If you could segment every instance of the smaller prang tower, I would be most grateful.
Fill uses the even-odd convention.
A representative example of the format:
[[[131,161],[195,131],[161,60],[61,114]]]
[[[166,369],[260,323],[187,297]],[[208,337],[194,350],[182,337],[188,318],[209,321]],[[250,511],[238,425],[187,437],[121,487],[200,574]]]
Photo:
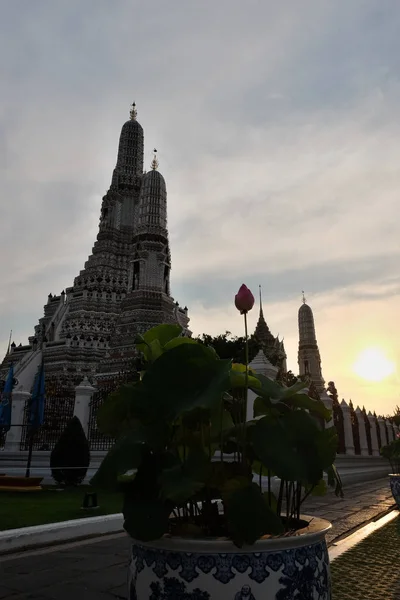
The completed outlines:
[[[322,374],[320,353],[317,342],[315,328],[313,313],[311,307],[307,304],[303,291],[303,302],[298,312],[299,340],[298,358],[299,372],[300,376],[308,378],[314,385],[319,395],[325,392],[325,383]]]
[[[259,301],[260,305],[259,310],[259,318],[254,332],[254,336],[261,348],[265,356],[271,363],[274,366],[282,373],[286,373],[287,369],[286,360],[287,358],[283,340],[279,340],[279,336],[275,337],[271,332],[264,317],[262,299],[261,284],[259,287]]]

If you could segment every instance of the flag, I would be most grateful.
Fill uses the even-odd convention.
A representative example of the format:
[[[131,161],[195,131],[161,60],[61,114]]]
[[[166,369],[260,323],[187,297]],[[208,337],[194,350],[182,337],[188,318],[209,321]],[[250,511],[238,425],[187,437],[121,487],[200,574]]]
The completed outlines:
[[[0,429],[6,432],[10,430],[11,424],[11,411],[12,393],[14,377],[14,371],[13,364],[11,364],[7,377],[3,391],[1,395],[0,404]]]
[[[30,427],[36,428],[43,424],[44,418],[45,394],[45,384],[44,365],[42,360],[40,368],[35,378],[32,395],[29,405],[29,415],[28,422]]]

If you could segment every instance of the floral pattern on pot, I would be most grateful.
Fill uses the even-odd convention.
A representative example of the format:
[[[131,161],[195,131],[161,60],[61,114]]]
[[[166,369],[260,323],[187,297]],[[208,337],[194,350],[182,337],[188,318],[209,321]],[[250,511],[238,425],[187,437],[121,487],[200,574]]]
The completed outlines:
[[[400,475],[390,475],[390,485],[392,494],[395,501],[399,510],[400,510]]]
[[[179,552],[133,544],[130,571],[129,600],[214,600],[290,600],[294,598],[303,598],[309,600],[330,600],[330,577],[328,553],[325,540],[313,544],[286,549],[273,550],[265,552],[211,553]]]

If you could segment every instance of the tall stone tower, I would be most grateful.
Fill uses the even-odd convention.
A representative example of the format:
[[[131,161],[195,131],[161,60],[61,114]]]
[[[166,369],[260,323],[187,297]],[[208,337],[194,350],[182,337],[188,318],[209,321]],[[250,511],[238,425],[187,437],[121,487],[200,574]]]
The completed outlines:
[[[135,353],[134,340],[137,333],[142,333],[153,326],[162,323],[179,323],[186,331],[188,323],[187,307],[182,310],[170,295],[170,280],[171,260],[167,227],[167,195],[165,180],[158,171],[158,162],[155,154],[149,173],[143,172],[144,152],[144,132],[137,120],[136,105],[132,104],[130,119],[122,125],[116,164],[109,189],[102,201],[98,235],[91,254],[71,287],[67,287],[60,295],[49,295],[44,314],[26,346],[13,346],[0,367],[2,376],[10,362],[14,362],[17,379],[29,390],[31,381],[43,354],[47,378],[78,384],[85,375],[94,378],[100,373],[117,372],[127,368]]]
[[[318,393],[321,394],[325,391],[324,380],[322,374],[320,353],[317,342],[315,328],[313,313],[303,294],[303,303],[299,309],[298,314],[299,340],[298,358],[299,372],[300,376],[305,376],[311,379]]]

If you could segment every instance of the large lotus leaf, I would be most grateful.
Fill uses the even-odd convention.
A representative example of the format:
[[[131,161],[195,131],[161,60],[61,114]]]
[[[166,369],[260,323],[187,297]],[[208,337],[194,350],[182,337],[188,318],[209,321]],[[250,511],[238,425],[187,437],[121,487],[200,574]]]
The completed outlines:
[[[277,515],[269,506],[259,488],[256,484],[251,484],[244,487],[240,486],[236,489],[224,499],[225,513],[229,532],[235,544],[240,547],[244,544],[252,544],[263,535],[268,534],[279,534],[283,532],[283,526],[281,520]]]
[[[247,379],[245,372],[237,370],[232,369],[230,373],[230,383],[232,389],[239,388],[244,388],[247,386],[251,389],[256,389],[261,387],[261,384],[259,380],[249,372]],[[242,364],[238,366],[243,366]]]
[[[132,432],[127,435],[119,439],[108,452],[96,473],[90,481],[91,485],[101,488],[108,489],[115,489],[117,484],[119,475],[123,475],[128,471],[137,468],[140,464],[144,445],[146,441],[146,433],[142,427],[137,430]]]
[[[116,437],[130,430],[137,420],[144,422],[153,419],[153,411],[152,406],[149,402],[141,382],[124,385],[114,392],[110,394],[99,408],[97,414],[97,424],[100,431],[112,437]]]
[[[269,414],[270,412],[271,403],[270,403],[269,399],[259,396],[254,400],[253,407],[253,416],[254,418],[265,415]]]
[[[169,341],[166,345],[165,343],[164,350],[166,351],[176,347],[177,346],[187,344],[196,344],[200,343],[196,340],[192,338],[186,337],[177,337]]]
[[[145,358],[150,362],[156,360],[162,351],[165,345],[173,339],[178,337],[181,333],[182,329],[179,325],[169,324],[163,324],[154,327],[141,336],[137,336],[136,343],[137,349],[144,354]]]
[[[306,385],[305,383],[301,381],[297,382],[292,386],[288,388],[281,385],[269,378],[261,374],[257,374],[256,377],[261,385],[255,386],[257,387],[250,386],[253,391],[259,395],[268,399],[274,400],[276,401],[289,399],[295,394],[305,389]]]
[[[169,524],[169,518],[172,507],[169,503],[164,502],[161,500],[134,500],[127,496],[125,498],[123,511],[124,515],[124,528],[132,538],[142,541],[151,541],[161,538],[167,532]]]
[[[309,414],[304,411],[290,411],[278,417],[266,416],[259,420],[250,431],[251,439],[256,454],[261,462],[268,468],[272,469],[279,478],[290,481],[302,481],[313,484],[321,478],[323,467],[323,461],[318,450],[318,446],[320,430]]]
[[[148,369],[142,380],[143,385],[148,394],[148,398],[160,418],[172,420],[197,407],[212,408],[220,402],[221,394],[229,388],[229,375],[231,360],[217,360],[211,351],[201,344],[182,344],[162,354]]]
[[[300,408],[308,410],[313,415],[321,417],[327,422],[331,419],[331,411],[326,408],[324,404],[321,400],[317,400],[310,398],[307,394],[301,393],[296,393],[289,398],[285,399],[285,402],[289,405],[296,408]]]
[[[278,418],[266,416],[257,421],[255,426],[250,431],[250,439],[253,445],[254,450],[259,460],[267,469],[271,469],[279,478],[291,481],[295,481],[302,480],[307,478],[307,471],[302,458],[298,453],[296,446],[284,422],[284,417]]]
[[[333,425],[332,427],[319,431],[316,437],[316,447],[319,459],[324,470],[328,468],[334,464],[336,458],[337,442],[338,438],[336,429]]]

